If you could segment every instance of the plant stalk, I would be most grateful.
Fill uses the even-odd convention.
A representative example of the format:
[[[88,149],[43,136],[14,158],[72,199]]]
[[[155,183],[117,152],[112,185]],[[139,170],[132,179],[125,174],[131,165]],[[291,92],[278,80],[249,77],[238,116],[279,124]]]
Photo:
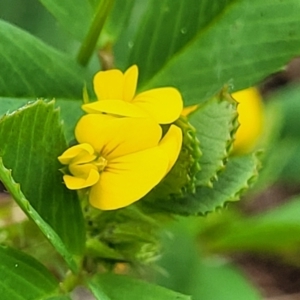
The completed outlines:
[[[86,66],[90,59],[92,55],[98,40],[100,34],[102,30],[106,20],[114,4],[114,0],[102,0],[99,4],[96,11],[95,15],[89,30],[79,50],[77,57],[77,61],[81,66]]]

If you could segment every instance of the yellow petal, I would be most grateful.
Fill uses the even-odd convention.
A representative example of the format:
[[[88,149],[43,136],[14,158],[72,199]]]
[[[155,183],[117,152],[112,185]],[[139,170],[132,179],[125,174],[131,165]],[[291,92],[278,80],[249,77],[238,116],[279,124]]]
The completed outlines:
[[[161,140],[162,131],[161,127],[151,118],[146,119],[134,118],[117,118],[101,114],[89,114],[82,117],[79,121],[75,129],[75,135],[77,140],[81,143],[88,143],[93,146],[96,152],[100,154],[108,160],[115,157],[122,156],[149,148],[158,145],[160,138]]]
[[[191,105],[193,106],[184,107],[181,113],[181,115],[186,117],[187,116],[192,113],[198,109],[199,105]]]
[[[103,71],[98,72],[94,77],[94,89],[97,96],[98,100],[111,99],[123,99],[124,77],[123,73],[120,70],[114,69],[113,70]]]
[[[98,171],[97,167],[94,164],[90,163],[87,163],[83,164],[79,164],[81,165],[75,164],[70,164],[69,167],[68,167],[71,174],[76,177],[80,177],[87,178],[89,175],[92,169],[96,171]]]
[[[252,87],[247,89],[236,92],[231,96],[239,103],[237,111],[239,115],[238,119],[240,124],[236,134],[236,139],[233,148],[235,152],[240,153],[245,153],[249,151],[254,147],[258,140],[262,132],[264,119],[263,108],[263,104],[261,96],[257,88]]]
[[[105,113],[118,116],[133,117],[145,117],[150,116],[144,110],[129,102],[126,102],[122,100],[118,100],[113,99],[109,100],[104,100],[82,105],[82,108],[85,112],[90,113]]]
[[[134,104],[148,112],[151,116],[155,118],[158,123],[163,124],[169,124],[173,122],[178,119],[182,111],[183,107],[183,103],[181,95],[177,89],[168,87],[164,88],[153,89],[142,93],[137,95],[133,100]]]
[[[121,208],[129,205],[143,197],[154,187],[160,182],[165,175],[169,164],[169,160],[164,151],[159,148],[159,146],[119,158],[110,161],[105,170],[101,173],[99,182],[91,188],[89,198],[91,205],[102,210],[111,210]]]
[[[94,150],[92,146],[86,143],[82,144],[81,144],[68,148],[61,156],[57,157],[61,164],[67,165],[71,163],[83,163],[93,161],[96,157],[94,154]]]
[[[124,83],[123,100],[126,101],[131,101],[135,95],[138,77],[138,67],[135,65],[133,65],[125,72],[124,77]]]
[[[84,188],[89,187],[94,185],[98,182],[99,178],[99,172],[93,169],[91,169],[87,177],[86,178],[80,177],[76,177],[68,175],[64,175],[63,178],[64,181],[68,189],[75,190]]]
[[[175,125],[171,125],[168,131],[163,138],[159,144],[160,149],[165,152],[169,159],[169,164],[166,173],[170,171],[173,166],[178,158],[182,145],[182,133],[181,129],[177,126]]]

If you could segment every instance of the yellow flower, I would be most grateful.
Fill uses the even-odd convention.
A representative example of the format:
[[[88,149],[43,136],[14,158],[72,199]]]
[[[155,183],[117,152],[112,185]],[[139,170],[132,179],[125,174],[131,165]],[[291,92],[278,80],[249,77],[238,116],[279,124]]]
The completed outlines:
[[[101,71],[96,74],[94,78],[94,88],[98,101],[92,103],[86,104],[82,106],[83,110],[88,113],[105,113],[117,116],[136,117],[152,117],[160,124],[169,124],[178,119],[182,111],[183,103],[180,93],[174,88],[168,87],[153,89],[136,95],[135,96],[138,76],[138,67],[134,65],[123,74],[120,70],[115,69],[106,71]]]
[[[172,167],[177,159],[181,148],[182,140],[182,133],[179,127],[172,125],[163,138],[161,128],[153,118],[117,118],[110,115],[100,114],[87,114],[80,119],[75,130],[76,138],[79,144],[68,149],[58,158],[61,163],[68,166],[71,175],[65,174],[63,178],[67,188],[74,190],[90,187],[89,200],[94,207],[105,210],[117,209],[127,206],[143,197],[155,186],[159,183]]]
[[[234,93],[233,92],[232,97],[239,103],[238,108],[239,119],[240,126],[237,131],[233,149],[237,153],[245,153],[251,150],[256,144],[262,132],[264,116],[263,111],[263,105],[261,96],[257,88],[251,87]]]

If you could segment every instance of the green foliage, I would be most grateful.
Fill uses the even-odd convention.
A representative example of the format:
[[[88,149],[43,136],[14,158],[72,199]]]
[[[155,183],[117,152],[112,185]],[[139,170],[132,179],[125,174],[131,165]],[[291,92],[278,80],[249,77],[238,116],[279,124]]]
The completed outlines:
[[[53,48],[48,46],[36,38],[22,30],[14,26],[0,20],[0,30],[1,34],[0,51],[1,55],[0,64],[1,73],[6,75],[0,79],[0,96],[11,97],[48,97],[52,98],[58,96],[67,98],[74,97],[81,98],[84,80],[87,79],[85,70],[81,68],[69,57]]]
[[[248,218],[240,213],[223,213],[220,217],[212,212],[224,207],[228,202],[237,201],[252,186],[260,168],[260,152],[234,156],[231,152],[237,128],[237,103],[231,99],[229,92],[255,85],[265,77],[279,70],[293,57],[300,54],[300,4],[298,0],[257,0],[187,1],[173,0],[127,0],[88,0],[78,1],[39,0],[73,39],[67,54],[49,46],[31,34],[0,19],[0,180],[14,200],[50,242],[67,263],[64,267],[53,266],[53,271],[59,279],[63,294],[59,292],[58,282],[49,271],[34,258],[15,249],[0,246],[0,299],[69,300],[71,291],[78,285],[83,284],[99,299],[107,300],[130,299],[186,299],[217,300],[237,299],[242,295],[245,300],[262,299],[234,266],[202,254],[248,251],[280,255],[290,263],[298,263],[300,197],[272,211]],[[182,116],[174,123],[183,130],[183,147],[176,164],[162,182],[136,204],[114,211],[101,211],[90,207],[85,198],[87,189],[79,192],[81,203],[76,192],[68,190],[63,183],[61,167],[57,159],[74,142],[74,127],[83,113],[80,107],[84,86],[90,91],[92,83],[91,73],[115,65],[123,70],[136,63],[140,69],[139,90],[173,85],[182,93],[185,106],[197,104],[198,108],[186,118]],[[263,158],[266,167],[259,187],[264,187],[278,181],[298,184],[300,176],[299,144],[299,87],[293,87],[276,96],[266,109],[274,115],[273,122],[281,123],[275,129],[279,132],[268,140],[266,153]],[[159,265],[169,273],[169,277],[157,276],[156,282],[164,287],[113,273],[116,267],[124,267],[127,275],[140,273],[150,278],[145,267],[158,258],[161,247],[159,234],[166,221],[170,221],[175,215],[204,216],[196,221],[179,222],[169,233],[173,240],[162,238],[166,253]],[[27,226],[12,219],[8,213],[15,209],[0,199],[0,242],[18,247],[16,227]],[[57,31],[40,21],[41,29],[50,39]],[[109,62],[100,67],[95,51],[108,56]],[[200,240],[200,247],[195,241],[197,233]],[[33,233],[27,238],[34,240]],[[91,59],[89,66],[84,66]]]
[[[250,1],[246,0],[230,1],[203,1],[191,0],[183,2],[179,1],[165,0],[159,2],[152,0],[146,11],[137,35],[131,42],[133,46],[126,67],[134,63],[138,64],[140,68],[142,88],[146,89],[159,86],[176,86],[183,94],[185,104],[190,105],[205,101],[218,91],[224,84],[231,83],[235,91],[255,84],[266,76],[282,67],[290,58],[299,54],[300,41],[299,22],[300,5],[298,0],[283,1],[279,0],[270,0],[262,2],[258,0]]]
[[[74,133],[74,128],[76,124],[79,119],[83,114],[80,105],[83,101],[79,99],[55,99],[54,103],[56,108],[59,108],[62,121],[63,121],[63,130],[65,135],[68,142],[75,140]],[[20,108],[28,103],[32,102],[32,99],[28,98],[14,98],[0,97],[1,106],[0,109],[0,116],[8,112],[12,112]]]
[[[229,158],[225,168],[219,173],[218,178],[213,184],[213,187],[202,186],[198,186],[194,194],[188,194],[184,197],[174,198],[166,202],[158,201],[155,204],[159,209],[163,209],[176,214],[187,215],[204,215],[217,209],[217,208],[221,208],[228,202],[237,201],[249,188],[258,176],[258,170],[260,166],[260,161],[258,160],[257,155],[251,153],[251,154],[235,157],[231,157]]]
[[[56,249],[64,258],[72,271],[76,272],[77,270],[76,262],[74,260],[70,252],[68,251],[58,235],[43,219],[38,213],[30,204],[30,202],[26,199],[24,195],[20,189],[20,185],[14,182],[14,180],[11,175],[11,171],[10,171],[4,167],[1,157],[0,162],[0,178],[3,183],[6,187],[8,191],[28,217],[32,219],[41,231],[53,245]]]
[[[41,264],[30,256],[11,248],[0,246],[0,284],[1,300],[9,300],[13,299],[18,300],[35,300],[49,298],[46,296],[49,296],[55,292],[58,286],[58,282],[50,272]]]
[[[231,263],[217,257],[206,257],[203,252],[202,245],[198,243],[196,234],[203,225],[200,219],[191,218],[193,219],[182,219],[168,228],[169,232],[163,238],[163,246],[165,250],[159,265],[165,271],[155,274],[155,282],[168,288],[187,294],[191,295],[193,300],[211,299],[216,300],[225,300],[240,299],[242,294],[242,300],[257,300],[262,299],[258,292],[254,288],[244,277],[241,271]]]
[[[274,255],[280,255],[291,262],[299,263],[298,253],[299,249],[300,225],[300,219],[299,215],[300,205],[300,199],[299,196],[286,203],[268,212],[251,217],[246,217],[242,215],[232,216],[230,220],[224,218],[224,222],[226,222],[226,226],[222,226],[222,219],[213,225],[217,227],[222,227],[222,230],[214,230],[212,225],[201,233],[206,242],[206,246],[210,251],[227,253],[239,251],[244,251],[257,253],[266,253]]]
[[[89,287],[97,299],[102,300],[120,300],[124,299],[124,294],[129,299],[134,299],[149,300],[153,299],[176,300],[188,300],[192,298],[179,293],[157,286],[138,280],[136,280],[126,276],[112,274],[108,274],[98,275],[88,282]]]
[[[57,158],[67,147],[62,131],[57,110],[54,110],[54,104],[41,101],[37,101],[9,115],[5,115],[0,121],[0,134],[1,154],[5,167],[13,170],[12,175],[15,181],[21,184],[21,190],[32,206],[39,214],[45,222],[49,224],[57,233],[61,238],[71,253],[76,254],[82,253],[84,242],[84,229],[82,213],[75,192],[68,191],[62,184],[62,178],[59,172],[60,165]],[[38,219],[34,221],[38,224]]]
[[[83,39],[87,33],[89,27],[93,16],[93,9],[88,0],[75,0],[77,1],[71,0],[63,1],[43,0],[39,0],[55,17],[59,22],[61,26],[72,34],[75,38],[79,40],[83,40]]]
[[[199,138],[202,155],[199,161],[201,169],[197,176],[197,185],[206,186],[212,187],[213,185],[212,181],[217,179],[217,174],[224,166],[226,164],[233,141],[233,135],[238,126],[237,119],[237,103],[232,99],[231,99],[229,94],[222,93],[199,107],[197,111],[191,115],[189,119],[191,123],[195,128],[198,140]]]
[[[95,13],[96,8],[101,1],[97,0],[93,1],[83,0],[85,1],[79,0],[75,1],[71,0],[66,1],[52,0],[39,0],[53,15],[64,28],[80,41],[82,41],[86,35],[88,31]],[[115,39],[120,33],[124,27],[126,27],[129,21],[130,14],[135,4],[135,0],[130,0],[124,1],[120,0],[116,0],[113,9],[105,26],[105,31],[110,37],[110,39]]]

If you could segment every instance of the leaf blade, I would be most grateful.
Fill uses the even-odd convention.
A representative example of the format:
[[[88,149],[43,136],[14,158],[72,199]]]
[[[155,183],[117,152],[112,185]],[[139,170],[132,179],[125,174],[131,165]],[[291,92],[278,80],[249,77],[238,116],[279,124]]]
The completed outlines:
[[[46,268],[33,258],[21,252],[11,248],[0,246],[0,262],[1,260],[0,269],[0,285],[1,299],[6,300],[14,299],[19,300],[24,300],[41,299],[53,293],[58,287],[58,282]]]
[[[207,20],[206,14],[210,19],[203,26],[199,26],[190,39],[185,41],[175,21],[183,15],[184,9],[179,9],[181,1],[173,2],[166,0],[158,4],[153,0],[146,14],[153,14],[147,17],[146,25],[140,27],[140,32],[133,44],[138,50],[133,50],[132,55],[128,61],[127,66],[137,63],[140,67],[142,90],[162,86],[173,86],[181,90],[186,105],[190,105],[205,101],[218,91],[223,85],[229,83],[236,91],[253,85],[271,73],[276,72],[293,57],[299,54],[300,40],[299,17],[300,5],[297,0],[282,1],[278,0],[270,0],[262,2],[258,0],[253,0],[250,5],[248,0],[230,1],[220,1],[213,3],[224,3],[214,11],[215,16],[205,12],[210,10],[211,1],[202,1],[190,0],[184,4],[188,7],[198,7],[203,4],[203,10],[194,10],[199,13],[198,17]],[[179,47],[174,51],[164,42],[169,40],[168,34],[172,35]],[[162,29],[151,39],[145,39],[151,31],[153,27]],[[146,49],[150,50],[146,52],[150,60],[146,67],[142,60]],[[165,6],[174,11],[164,21]],[[186,20],[186,26],[188,29],[190,20]],[[163,56],[166,51],[171,56]],[[166,46],[163,48],[159,47],[159,43]],[[276,34],[273,33],[276,27]]]
[[[15,181],[21,184],[22,191],[30,203],[30,207],[24,206],[25,212],[32,206],[38,214],[32,216],[37,224],[41,222],[40,218],[54,229],[65,247],[63,255],[69,257],[72,255],[80,255],[83,251],[85,239],[85,233],[83,216],[79,202],[75,192],[67,190],[62,183],[62,179],[58,170],[60,166],[57,158],[67,147],[59,119],[58,111],[54,109],[54,102],[46,103],[42,101],[38,101],[24,107],[10,115],[5,115],[0,121],[0,142],[1,146],[0,150],[4,163],[7,168],[12,169],[12,175]],[[63,251],[59,241],[60,240],[54,239],[54,246],[61,252]],[[5,180],[10,180],[7,176]]]
[[[0,96],[15,97],[49,97],[50,99],[57,96],[69,98],[70,97],[81,98],[84,81],[88,77],[85,70],[77,65],[74,61],[67,56],[53,48],[45,44],[33,36],[18,28],[6,22],[0,20],[0,69],[5,75],[5,79],[0,80]]]
[[[119,300],[124,299],[124,294],[127,299],[135,299],[148,300],[153,299],[176,300],[187,300],[191,299],[190,297],[165,288],[148,283],[125,276],[109,273],[98,275],[88,281],[88,285],[91,290],[94,294],[97,299],[106,300]]]

